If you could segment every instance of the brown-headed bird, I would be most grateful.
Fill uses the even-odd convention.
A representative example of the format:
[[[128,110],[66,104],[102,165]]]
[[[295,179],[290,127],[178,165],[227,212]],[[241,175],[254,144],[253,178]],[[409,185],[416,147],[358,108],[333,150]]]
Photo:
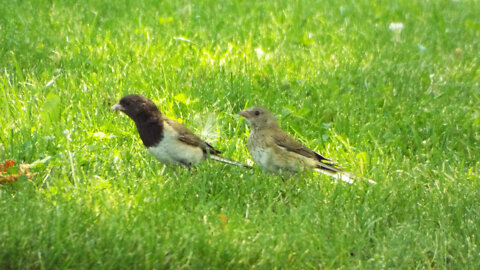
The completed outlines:
[[[294,139],[280,128],[276,119],[272,113],[265,108],[260,106],[256,106],[238,113],[248,121],[251,128],[250,134],[248,140],[248,145],[249,151],[254,161],[265,171],[270,173],[291,172],[295,172],[307,169],[312,169],[335,178],[351,184],[356,177],[352,174],[344,171],[340,168],[332,161],[313,151]],[[376,183],[373,180],[367,180],[372,183]]]
[[[143,143],[150,153],[163,163],[176,165],[187,166],[195,165],[208,158],[229,164],[246,167],[250,166],[231,160],[220,157],[221,152],[197,136],[187,128],[181,124],[164,116],[153,102],[147,98],[143,96],[135,94],[131,94],[122,98],[119,103],[111,107],[112,110],[120,111],[124,113],[134,121],[141,139]]]

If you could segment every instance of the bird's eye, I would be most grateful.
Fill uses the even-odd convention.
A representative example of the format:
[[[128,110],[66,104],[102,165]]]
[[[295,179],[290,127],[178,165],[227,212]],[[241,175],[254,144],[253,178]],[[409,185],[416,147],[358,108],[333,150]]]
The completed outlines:
[[[128,106],[130,105],[130,102],[129,101],[125,101],[124,100],[123,105]]]
[[[260,110],[259,112],[258,110],[253,113],[257,116],[260,114]]]

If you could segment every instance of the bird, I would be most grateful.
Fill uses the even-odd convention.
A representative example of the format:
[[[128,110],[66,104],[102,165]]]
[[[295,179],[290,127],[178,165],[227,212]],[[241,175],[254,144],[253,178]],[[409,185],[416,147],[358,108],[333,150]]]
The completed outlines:
[[[312,169],[318,172],[343,181],[350,184],[354,183],[354,179],[359,178],[349,172],[344,171],[341,167],[331,160],[319,154],[297,141],[281,129],[274,115],[268,110],[261,106],[255,106],[239,112],[239,114],[246,119],[251,128],[248,140],[248,149],[255,163],[267,173],[293,173],[308,169]],[[376,183],[372,180],[366,179],[371,183]]]
[[[235,161],[220,157],[221,152],[208,143],[201,139],[186,127],[175,120],[170,119],[163,115],[157,107],[151,100],[144,96],[136,94],[130,94],[125,96],[116,104],[111,107],[111,110],[121,111],[134,121],[138,132],[143,143],[149,152],[161,162],[168,165],[177,165],[187,167],[195,166],[208,158],[228,164],[240,166],[248,168],[252,166]]]

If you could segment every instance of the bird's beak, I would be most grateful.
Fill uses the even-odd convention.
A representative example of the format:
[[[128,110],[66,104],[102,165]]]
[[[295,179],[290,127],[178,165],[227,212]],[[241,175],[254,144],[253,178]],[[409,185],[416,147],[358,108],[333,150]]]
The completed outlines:
[[[118,111],[123,111],[124,109],[124,107],[122,106],[118,103],[114,105],[109,109],[113,110]]]
[[[249,112],[247,110],[242,110],[244,111],[240,111],[238,114],[242,116],[247,119],[249,118]]]

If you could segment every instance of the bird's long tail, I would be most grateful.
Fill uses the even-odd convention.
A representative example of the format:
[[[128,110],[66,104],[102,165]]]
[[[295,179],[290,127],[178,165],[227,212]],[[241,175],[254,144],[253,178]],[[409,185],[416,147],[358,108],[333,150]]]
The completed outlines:
[[[376,182],[372,180],[356,176],[348,172],[343,171],[337,168],[333,169],[329,168],[328,169],[321,167],[323,168],[315,168],[314,170],[325,175],[327,175],[336,179],[338,179],[349,184],[353,184],[355,180],[359,180],[362,179],[372,184],[376,184]]]
[[[233,165],[250,169],[253,168],[252,166],[236,161],[225,158],[215,155],[210,155],[210,159],[221,162],[226,164]]]

